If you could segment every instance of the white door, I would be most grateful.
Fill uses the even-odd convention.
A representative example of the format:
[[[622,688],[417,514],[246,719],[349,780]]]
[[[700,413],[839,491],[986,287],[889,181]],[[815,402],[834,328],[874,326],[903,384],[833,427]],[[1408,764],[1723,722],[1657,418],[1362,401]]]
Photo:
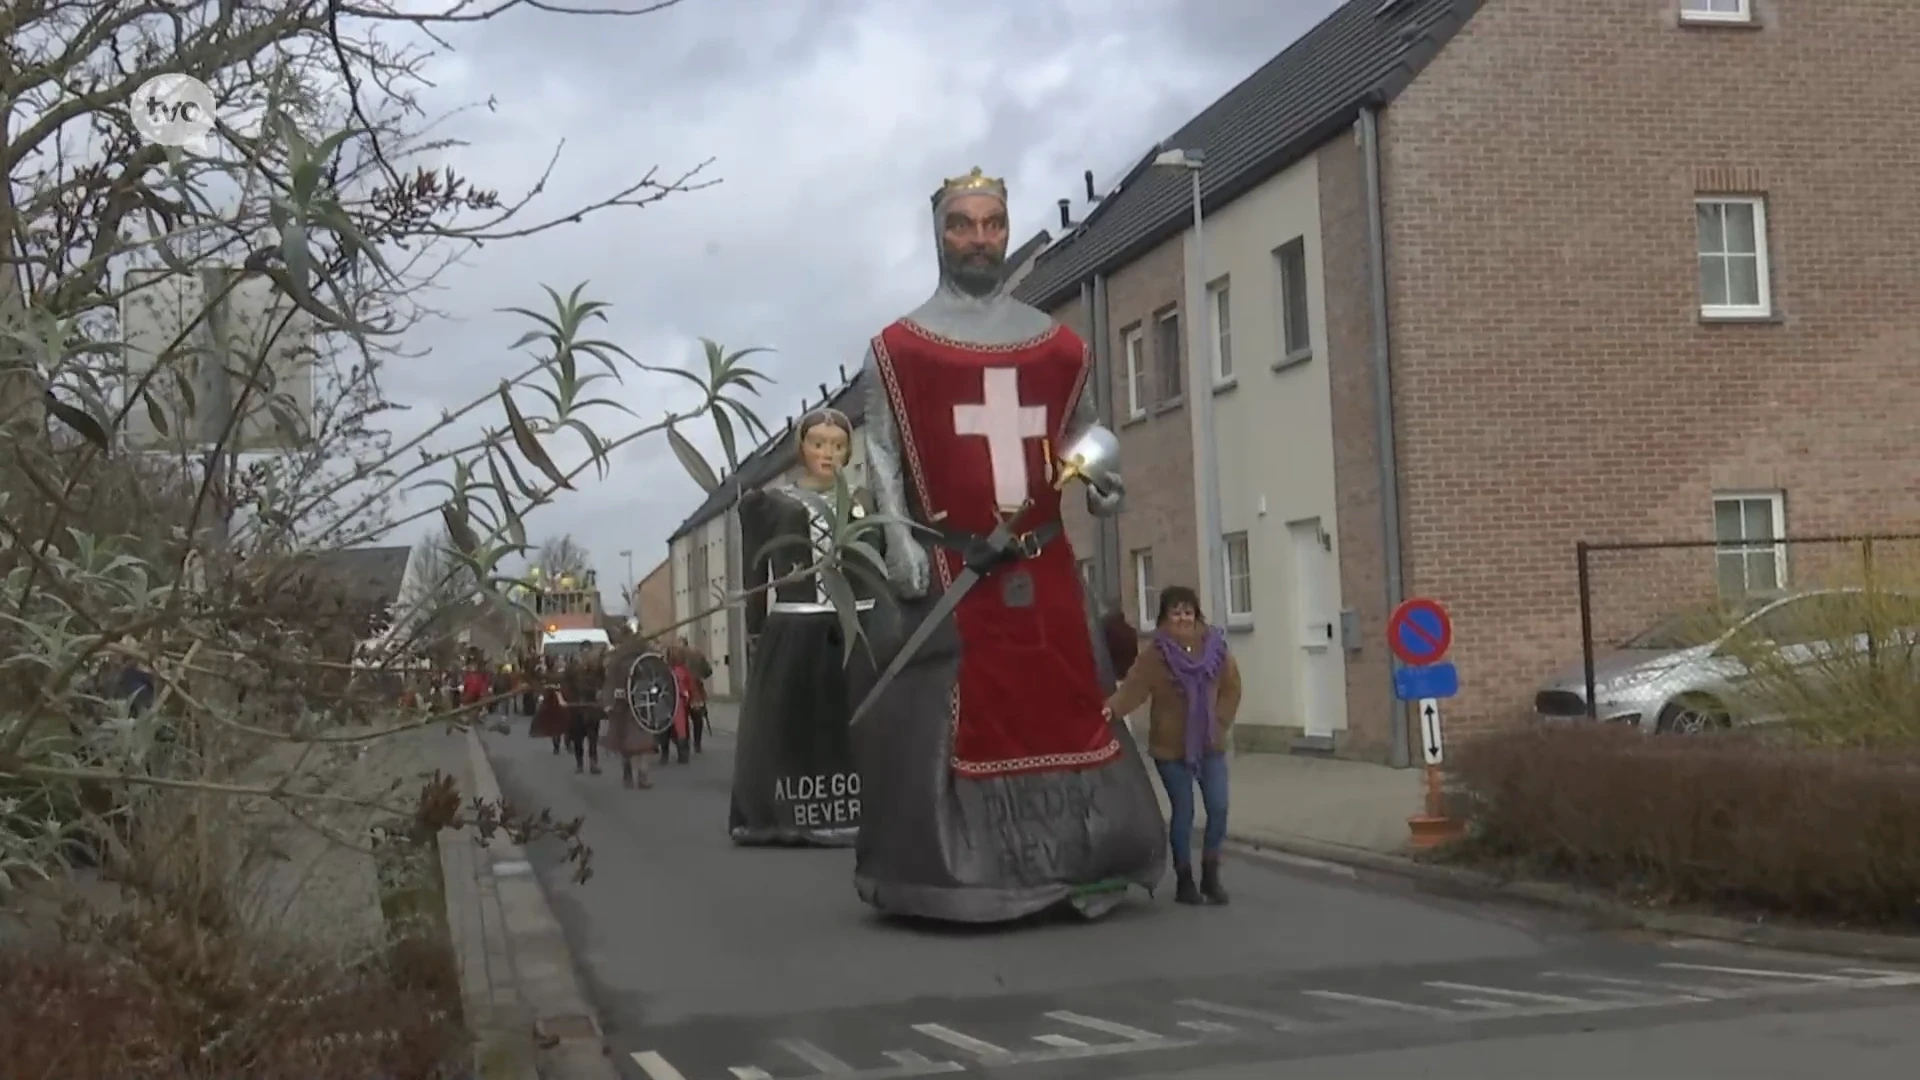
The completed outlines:
[[[1295,603],[1298,662],[1295,681],[1303,727],[1307,736],[1329,736],[1344,725],[1344,717],[1334,715],[1334,704],[1338,699],[1332,680],[1339,676],[1339,662],[1336,650],[1337,630],[1333,599],[1336,567],[1318,517],[1287,524],[1292,557],[1291,593]]]

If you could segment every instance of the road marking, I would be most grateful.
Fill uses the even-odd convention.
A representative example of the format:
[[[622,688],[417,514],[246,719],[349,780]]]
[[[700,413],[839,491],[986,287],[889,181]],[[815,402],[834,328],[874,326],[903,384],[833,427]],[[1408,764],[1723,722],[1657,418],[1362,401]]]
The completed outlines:
[[[1214,1021],[1202,1020],[1183,1020],[1178,1022],[1178,1026],[1186,1029],[1209,1034],[1225,1034],[1235,1032],[1237,1029],[1230,1025]]]
[[[895,1067],[864,1072],[848,1077],[836,1078],[836,1080],[897,1080],[941,1074],[959,1073],[967,1071],[967,1067],[960,1063],[948,1061],[933,1061],[912,1050],[884,1051],[885,1056],[895,1063]]]
[[[1185,999],[1176,1002],[1177,1005],[1208,1013],[1267,1024],[1277,1030],[1298,1030],[1302,1022],[1291,1018],[1267,1012],[1231,1005],[1222,1004],[1200,999]]]
[[[1053,1034],[1044,1034],[1036,1037],[1036,1041],[1058,1048],[1083,1048],[1089,1045],[1085,1042],[1068,1036]]]
[[[1321,999],[1402,1011],[1420,1015],[1451,1020],[1460,1018],[1461,1014],[1456,1010],[1333,991],[1319,990],[1300,991],[1303,995]]]
[[[1541,973],[1542,977],[1617,986],[1642,987],[1677,995],[1683,1000],[1714,1000],[1737,996],[1739,992],[1718,988],[1663,981],[1628,978],[1577,972],[1546,971]]]
[[[1470,993],[1484,994],[1524,1001],[1571,1006],[1589,1006],[1597,1004],[1586,999],[1561,995],[1521,991],[1446,981],[1429,981],[1424,984],[1433,988]],[[1495,1002],[1495,1007],[1509,1007]]]
[[[651,1051],[633,1052],[630,1058],[653,1080],[686,1080],[685,1076],[676,1068],[657,1052]]]
[[[731,1066],[728,1071],[738,1080],[773,1080],[772,1074],[753,1066]]]
[[[1823,983],[1843,983],[1852,981],[1845,976],[1841,976],[1769,969],[1746,968],[1671,962],[1662,962],[1657,966],[1670,969],[1724,974],[1766,979],[1784,979]]]
[[[1837,969],[1841,972],[1850,975],[1865,976],[1881,979],[1920,980],[1920,972],[1907,970],[1850,967]]]
[[[1053,1011],[1045,1014],[1048,1018],[1064,1023],[1071,1024],[1136,1042],[1155,1042],[1162,1041],[1162,1037],[1149,1031],[1110,1021],[1066,1011]]]
[[[850,1065],[817,1046],[804,1040],[789,1038],[779,1038],[775,1043],[806,1064],[824,1074],[844,1074],[856,1071]]]
[[[912,1025],[913,1030],[986,1059],[1004,1058],[1011,1056],[1010,1052],[998,1046],[934,1023]]]

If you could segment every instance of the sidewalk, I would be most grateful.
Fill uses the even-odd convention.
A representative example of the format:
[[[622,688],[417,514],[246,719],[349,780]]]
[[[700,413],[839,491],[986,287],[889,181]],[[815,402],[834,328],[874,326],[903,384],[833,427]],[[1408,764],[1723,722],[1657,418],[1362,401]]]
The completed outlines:
[[[1407,819],[1419,812],[1424,796],[1422,772],[1417,769],[1396,769],[1364,762],[1283,754],[1234,753],[1231,764],[1232,801],[1230,835],[1236,842],[1283,847],[1290,839],[1395,854],[1404,852],[1409,838]],[[737,703],[713,701],[709,713],[714,731],[732,734],[737,726]],[[1161,795],[1162,812],[1166,812],[1165,794]]]

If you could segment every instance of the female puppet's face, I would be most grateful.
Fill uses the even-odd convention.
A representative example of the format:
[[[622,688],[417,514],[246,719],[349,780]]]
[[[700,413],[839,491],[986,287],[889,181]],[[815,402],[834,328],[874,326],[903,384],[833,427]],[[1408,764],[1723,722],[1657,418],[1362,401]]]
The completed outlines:
[[[801,442],[801,456],[807,475],[817,481],[831,482],[837,473],[846,465],[851,449],[848,434],[837,425],[830,423],[817,423],[803,434]]]

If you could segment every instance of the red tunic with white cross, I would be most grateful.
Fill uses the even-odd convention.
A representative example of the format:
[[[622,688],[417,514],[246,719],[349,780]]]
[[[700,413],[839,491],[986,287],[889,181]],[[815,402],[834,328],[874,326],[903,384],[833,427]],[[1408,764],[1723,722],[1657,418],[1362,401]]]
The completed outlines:
[[[1062,494],[1052,486],[1064,432],[1091,368],[1090,357],[1080,337],[1064,327],[1013,345],[985,346],[952,341],[902,319],[885,329],[872,343],[878,372],[897,419],[905,476],[925,521],[945,531],[987,535],[1007,513],[1029,503],[1018,524],[1020,531],[1059,527]],[[961,644],[957,683],[952,696],[953,745],[951,766],[959,775],[975,777],[1089,768],[1113,760],[1122,749],[1107,721],[1072,546],[1061,532],[1037,554],[983,579],[959,602],[954,615]],[[1007,605],[998,577],[1022,571],[1032,579],[1031,605]],[[943,590],[964,570],[959,554],[943,546],[934,548],[933,573]]]

